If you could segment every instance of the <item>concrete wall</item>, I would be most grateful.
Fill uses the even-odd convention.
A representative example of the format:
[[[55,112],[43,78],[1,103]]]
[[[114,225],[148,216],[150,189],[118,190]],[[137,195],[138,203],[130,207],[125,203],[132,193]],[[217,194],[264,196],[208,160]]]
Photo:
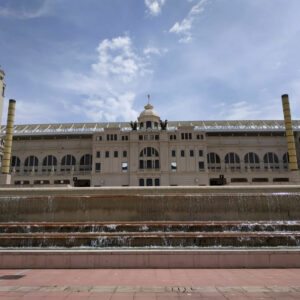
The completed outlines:
[[[281,187],[275,188],[257,187],[253,189],[246,187],[231,189],[231,194],[229,189],[190,188],[191,194],[188,189],[178,188],[162,189],[139,189],[135,188],[115,189],[84,189],[85,193],[80,189],[57,189],[47,191],[31,189],[19,191],[15,189],[0,190],[0,222],[24,221],[28,222],[43,221],[61,222],[90,221],[174,221],[249,220],[300,220],[300,194],[299,187]],[[160,194],[150,194],[154,191]]]

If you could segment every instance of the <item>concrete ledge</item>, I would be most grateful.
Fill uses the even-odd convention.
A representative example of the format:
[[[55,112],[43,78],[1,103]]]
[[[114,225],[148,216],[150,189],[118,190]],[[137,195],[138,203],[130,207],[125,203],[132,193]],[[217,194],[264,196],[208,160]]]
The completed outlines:
[[[37,269],[41,268],[44,269],[76,269],[117,268],[132,268],[136,269],[157,268],[239,268],[300,268],[300,248],[295,249],[255,250],[185,250],[4,250],[0,251],[0,268],[5,269],[20,269],[24,268]]]
[[[1,185],[0,190],[0,196],[25,195],[112,195],[110,194],[119,195],[141,194],[146,195],[157,195],[162,194],[166,195],[171,194],[185,194],[228,193],[287,193],[300,192],[300,185],[250,185],[228,186],[168,186],[146,187],[93,187],[83,188],[67,186],[59,187],[55,186],[27,187],[17,187],[13,185],[9,187]]]

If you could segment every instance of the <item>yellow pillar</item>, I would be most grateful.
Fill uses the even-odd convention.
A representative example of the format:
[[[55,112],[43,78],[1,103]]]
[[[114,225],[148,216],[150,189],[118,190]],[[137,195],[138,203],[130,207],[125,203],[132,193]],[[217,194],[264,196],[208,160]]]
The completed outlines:
[[[289,98],[287,94],[283,94],[285,95],[282,95],[282,101],[284,117],[286,133],[287,143],[289,158],[289,169],[292,170],[298,170],[298,166],[297,159],[295,143],[293,130],[292,125],[291,115],[290,111]]]
[[[7,121],[6,132],[4,148],[4,153],[2,161],[2,174],[9,174],[10,172],[11,157],[12,143],[13,136],[14,124],[15,107],[16,101],[12,99],[9,102],[8,114]]]

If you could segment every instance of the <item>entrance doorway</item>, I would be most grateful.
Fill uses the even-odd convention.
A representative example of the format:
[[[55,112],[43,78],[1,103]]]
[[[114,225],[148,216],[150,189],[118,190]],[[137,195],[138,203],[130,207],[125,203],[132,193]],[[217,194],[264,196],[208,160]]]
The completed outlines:
[[[75,181],[74,184],[75,187],[90,187],[90,180],[84,179],[79,179]]]
[[[139,181],[139,186],[160,186],[160,179],[158,178],[152,179],[154,178],[149,178],[143,179],[145,178],[140,178]]]

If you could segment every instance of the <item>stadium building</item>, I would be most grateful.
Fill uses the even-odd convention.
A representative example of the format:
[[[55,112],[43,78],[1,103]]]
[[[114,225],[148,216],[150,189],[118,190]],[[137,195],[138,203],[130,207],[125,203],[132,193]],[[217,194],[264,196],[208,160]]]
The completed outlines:
[[[300,174],[297,159],[300,160],[300,121],[290,121],[288,98],[286,94],[282,97],[285,120],[231,121],[162,121],[149,101],[135,122],[49,124],[35,124],[15,125],[14,129],[11,158],[11,183],[15,185],[54,185],[69,184],[75,186],[186,186],[269,184],[300,184]],[[5,91],[4,72],[0,69],[0,118],[2,113]],[[2,157],[6,126],[1,125],[1,156]]]

